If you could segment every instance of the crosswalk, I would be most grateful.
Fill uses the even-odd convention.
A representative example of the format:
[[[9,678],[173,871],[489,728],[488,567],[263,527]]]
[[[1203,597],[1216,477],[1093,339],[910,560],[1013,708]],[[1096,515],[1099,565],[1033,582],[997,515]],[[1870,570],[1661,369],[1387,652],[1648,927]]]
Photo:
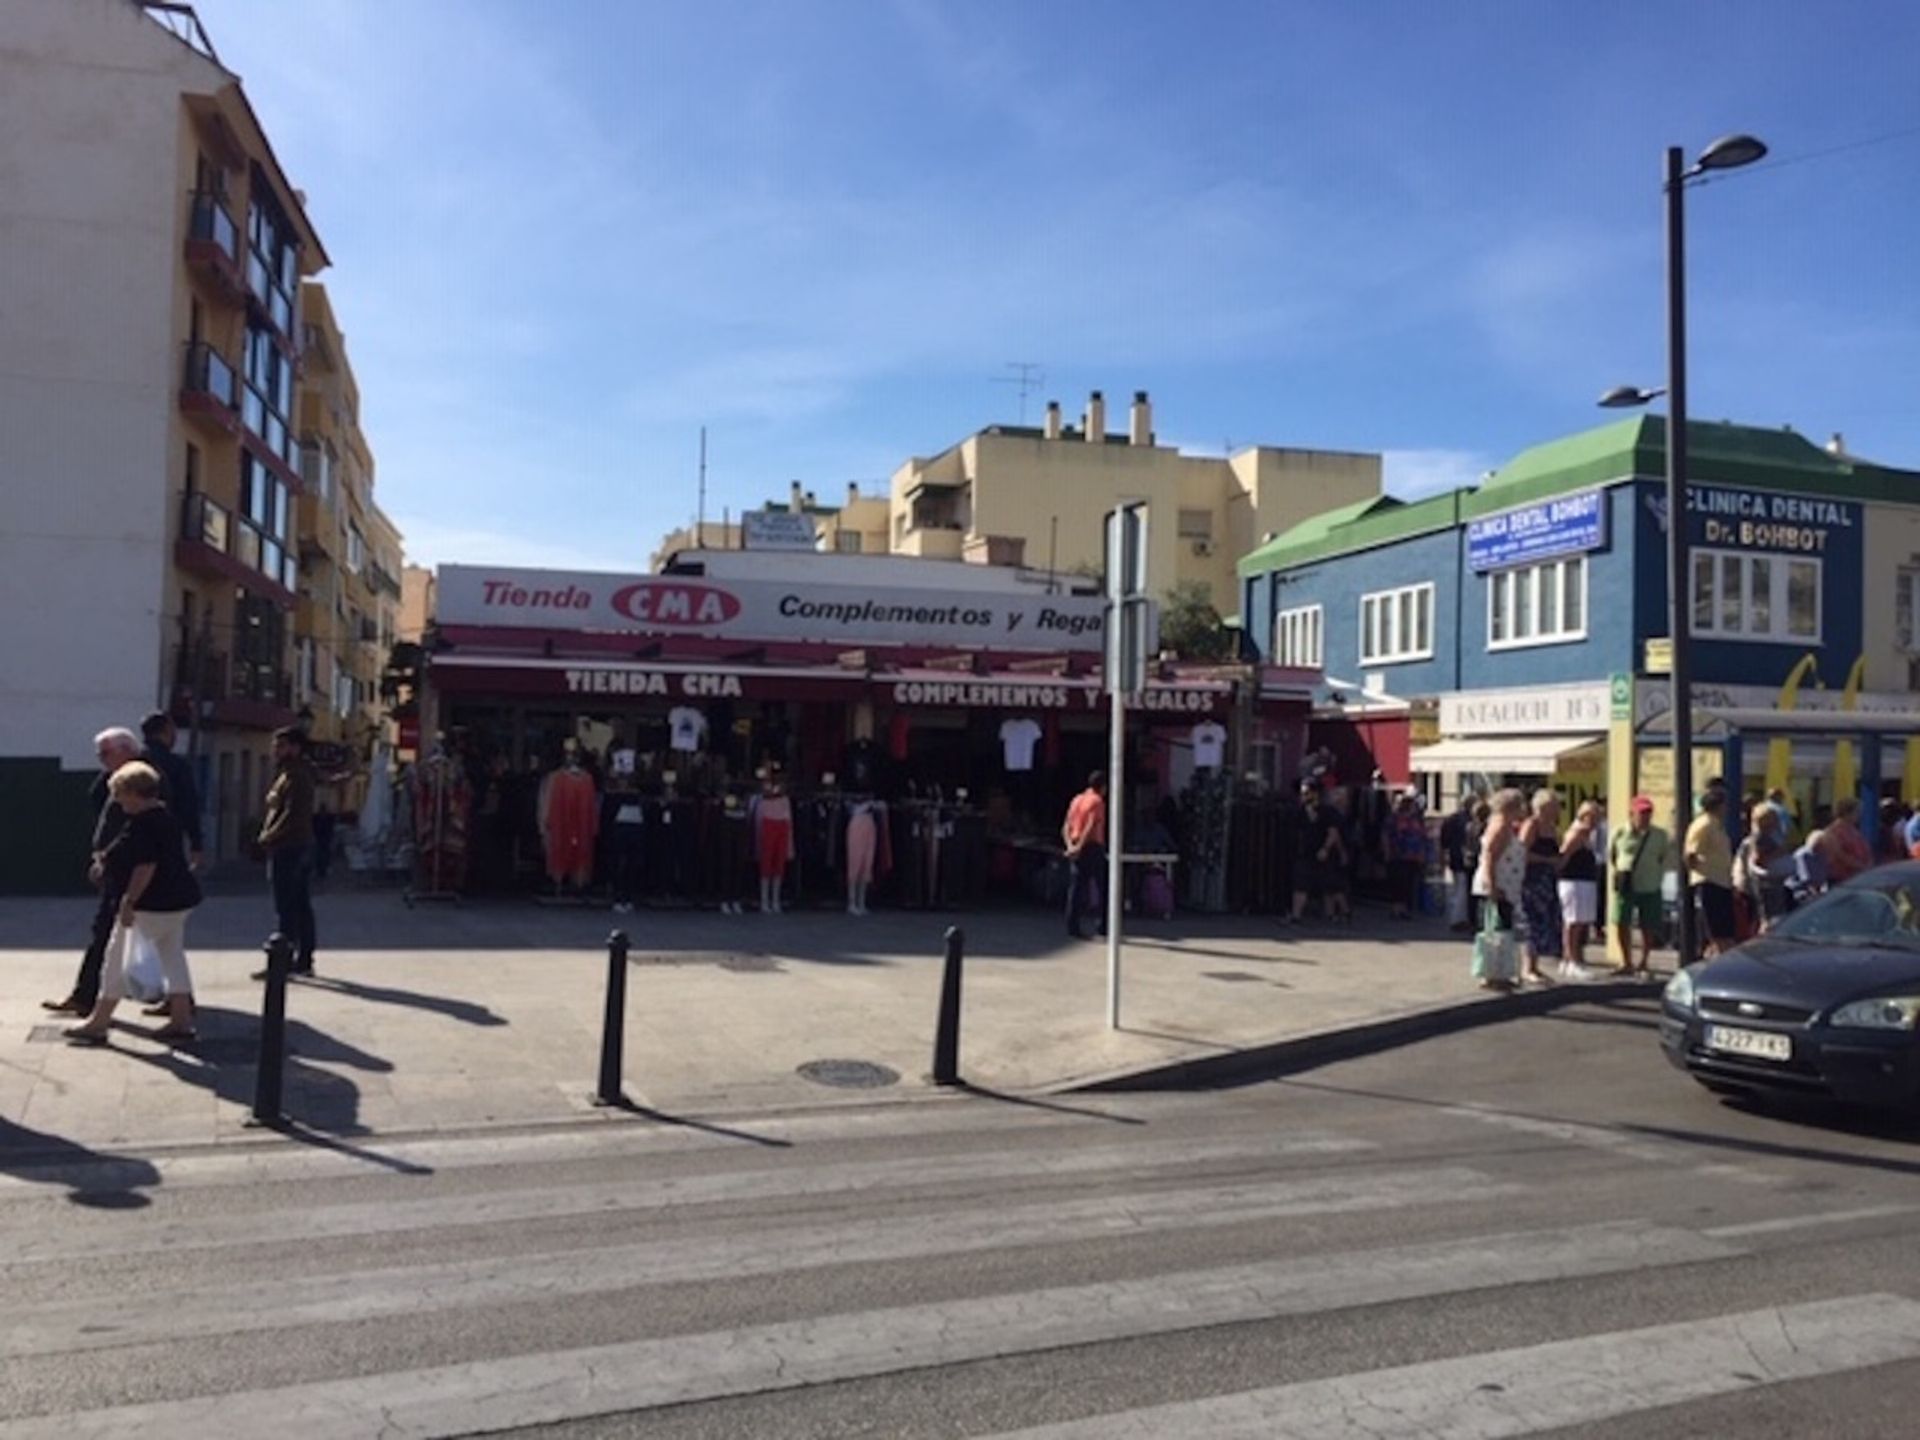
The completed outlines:
[[[625,1435],[684,1420],[691,1407],[730,1407],[711,1434],[841,1434],[833,1397],[858,1391],[862,1434],[957,1434],[1038,1440],[1529,1435],[1920,1361],[1920,1273],[1910,1268],[1826,1293],[1755,1294],[1770,1264],[1809,1234],[1894,1235],[1917,1208],[1903,1199],[1815,1208],[1760,1167],[1685,1210],[1669,1202],[1670,1150],[1459,1112],[1424,1118],[1412,1133],[1275,1115],[1255,1097],[1104,1100],[1058,1112],[963,1101],[775,1118],[729,1130],[638,1124],[425,1139],[379,1146],[380,1156],[269,1145],[176,1155],[141,1165],[9,1166],[0,1195],[0,1440],[288,1436],[320,1440],[498,1434],[622,1415]],[[927,1406],[960,1380],[1000,1398],[932,1421]]]

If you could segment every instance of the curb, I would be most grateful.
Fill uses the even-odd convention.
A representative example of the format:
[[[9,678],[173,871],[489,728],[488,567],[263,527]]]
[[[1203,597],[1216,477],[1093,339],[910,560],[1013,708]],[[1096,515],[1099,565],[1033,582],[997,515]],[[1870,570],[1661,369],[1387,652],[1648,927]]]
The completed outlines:
[[[1220,1053],[1124,1071],[1067,1083],[1051,1093],[1104,1093],[1225,1088],[1304,1071],[1337,1061],[1375,1054],[1428,1039],[1551,1012],[1569,1005],[1635,998],[1658,998],[1659,988],[1646,982],[1600,981],[1566,983],[1507,995],[1476,995],[1382,1018],[1353,1023]]]

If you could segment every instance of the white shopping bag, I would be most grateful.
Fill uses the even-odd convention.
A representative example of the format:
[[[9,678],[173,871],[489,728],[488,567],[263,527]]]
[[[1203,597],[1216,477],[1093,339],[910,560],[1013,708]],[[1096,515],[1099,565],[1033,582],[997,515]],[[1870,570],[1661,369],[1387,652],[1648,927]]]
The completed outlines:
[[[124,987],[126,995],[135,1001],[149,1003],[159,1000],[165,993],[165,980],[160,958],[151,940],[136,929],[130,929],[126,934],[125,943],[127,947],[124,971]]]

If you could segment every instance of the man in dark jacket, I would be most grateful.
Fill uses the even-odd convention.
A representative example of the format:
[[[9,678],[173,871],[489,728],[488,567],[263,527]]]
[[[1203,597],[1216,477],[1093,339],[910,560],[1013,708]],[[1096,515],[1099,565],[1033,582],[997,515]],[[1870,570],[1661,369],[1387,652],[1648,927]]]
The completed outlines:
[[[162,775],[172,795],[167,807],[179,823],[187,839],[191,865],[196,870],[201,868],[204,852],[200,795],[191,763],[172,749],[178,735],[173,720],[163,712],[153,712],[143,719],[140,732],[146,743],[143,758]]]
[[[95,736],[95,752],[101,768],[89,795],[96,822],[90,846],[89,879],[101,892],[93,921],[90,940],[68,997],[42,1002],[45,1010],[82,1016],[91,1014],[98,997],[106,950],[116,922],[121,896],[102,868],[99,858],[125,826],[127,817],[108,792],[108,778],[121,766],[142,757],[140,740],[128,729],[115,727]],[[163,771],[162,799],[169,799]]]
[[[275,732],[272,749],[278,768],[267,793],[259,846],[266,853],[280,932],[294,943],[293,974],[312,975],[316,942],[311,890],[313,863],[315,781],[306,753],[307,738],[303,730],[292,726]]]

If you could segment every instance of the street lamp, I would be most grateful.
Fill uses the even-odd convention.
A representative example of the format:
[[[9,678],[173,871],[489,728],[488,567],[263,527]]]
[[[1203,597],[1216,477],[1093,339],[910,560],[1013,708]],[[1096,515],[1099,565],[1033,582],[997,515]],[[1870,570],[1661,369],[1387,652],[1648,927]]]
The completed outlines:
[[[1684,193],[1687,182],[1712,172],[1736,168],[1762,160],[1768,148],[1755,137],[1738,133],[1714,141],[1689,168],[1682,148],[1670,146],[1665,153],[1663,188],[1665,193],[1669,380],[1664,390],[1626,386],[1614,387],[1599,398],[1600,405],[1615,408],[1643,405],[1665,393],[1669,398],[1665,452],[1668,546],[1671,721],[1676,836],[1683,848],[1678,933],[1679,965],[1689,965],[1696,954],[1694,914],[1684,859],[1685,834],[1691,819],[1693,738],[1688,604],[1691,593],[1689,542],[1686,525],[1686,350],[1684,272]]]

